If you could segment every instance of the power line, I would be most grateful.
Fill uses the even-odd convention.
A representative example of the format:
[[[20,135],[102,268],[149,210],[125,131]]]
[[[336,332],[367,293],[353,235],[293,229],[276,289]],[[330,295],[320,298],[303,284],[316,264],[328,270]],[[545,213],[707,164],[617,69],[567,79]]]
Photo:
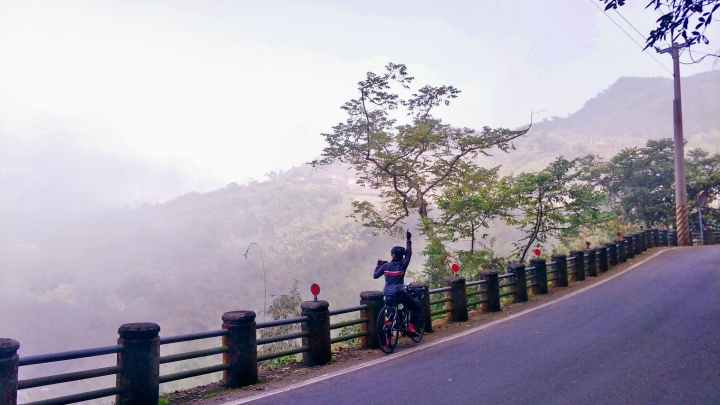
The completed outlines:
[[[634,42],[641,48],[642,52],[652,58],[659,65],[670,74],[674,74],[668,69],[659,61],[649,53],[646,50],[644,46],[639,43],[626,31],[615,21],[592,0],[588,0],[616,26],[630,39]]]
[[[614,9],[615,12],[629,25],[644,39],[645,39],[643,34],[637,29],[635,28],[633,24],[628,21],[624,16],[622,16],[617,9]]]

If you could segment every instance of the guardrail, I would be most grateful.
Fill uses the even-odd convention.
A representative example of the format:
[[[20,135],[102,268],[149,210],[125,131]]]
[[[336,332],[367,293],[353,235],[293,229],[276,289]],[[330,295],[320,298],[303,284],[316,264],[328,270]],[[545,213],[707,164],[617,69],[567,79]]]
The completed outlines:
[[[330,311],[327,301],[308,301],[301,303],[301,317],[256,323],[254,311],[234,311],[223,314],[221,330],[166,337],[159,337],[160,326],[150,323],[134,323],[120,326],[118,345],[66,352],[24,357],[18,357],[19,342],[11,339],[0,339],[0,405],[17,405],[17,391],[32,388],[105,376],[116,375],[116,386],[94,391],[31,402],[22,405],[47,405],[68,404],[115,395],[115,404],[122,405],[158,403],[159,384],[223,371],[222,384],[227,387],[239,387],[257,383],[259,362],[302,353],[302,363],[307,366],[327,364],[332,359],[331,344],[359,338],[363,348],[378,348],[375,320],[383,305],[382,291],[368,291],[360,294],[360,305]],[[569,252],[569,257],[564,254],[553,254],[549,263],[540,258],[530,259],[528,267],[517,263],[509,265],[505,274],[492,271],[482,271],[480,280],[466,282],[464,277],[448,276],[443,287],[426,290],[422,304],[426,320],[443,313],[448,321],[462,322],[468,320],[468,308],[480,306],[486,312],[500,311],[502,299],[518,302],[528,301],[528,292],[534,295],[548,294],[548,286],[566,287],[570,280],[581,281],[588,277],[594,277],[652,247],[678,245],[675,232],[653,229],[622,237],[602,246]],[[98,356],[116,354],[118,363],[114,366],[34,378],[18,381],[18,367]],[[222,363],[210,366],[160,376],[159,365],[222,354]],[[161,348],[166,345],[218,337],[223,339],[219,347],[161,356]],[[301,338],[302,345],[290,349],[258,355],[258,347],[267,344]],[[292,324],[299,324],[302,331],[281,335],[257,338],[257,330]],[[331,331],[360,324],[360,332],[331,338]],[[359,311],[359,318],[330,323],[330,317]],[[427,322],[425,331],[432,332],[432,322]],[[415,284],[421,288],[428,288],[427,284]]]

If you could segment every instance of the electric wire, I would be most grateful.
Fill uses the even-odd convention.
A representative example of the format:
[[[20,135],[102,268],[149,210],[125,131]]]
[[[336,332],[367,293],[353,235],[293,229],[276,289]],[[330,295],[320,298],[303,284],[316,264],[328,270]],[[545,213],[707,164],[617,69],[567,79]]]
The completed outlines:
[[[626,31],[614,20],[593,1],[595,0],[588,0],[616,26],[630,39],[638,45],[642,50],[642,52],[650,57],[660,66],[671,75],[674,74],[658,60],[649,53],[645,51],[647,50],[639,43]]]

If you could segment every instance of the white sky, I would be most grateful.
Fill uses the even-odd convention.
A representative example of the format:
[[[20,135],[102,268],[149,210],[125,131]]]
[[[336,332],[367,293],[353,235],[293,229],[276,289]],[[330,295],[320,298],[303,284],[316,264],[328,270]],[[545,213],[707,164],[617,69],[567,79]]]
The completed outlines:
[[[595,0],[409,1],[218,1],[210,2],[86,1],[0,1],[0,123],[17,143],[39,136],[74,136],[89,150],[102,150],[163,165],[179,165],[200,177],[216,179],[220,184],[262,177],[263,173],[302,164],[318,156],[324,145],[320,134],[345,118],[338,106],[356,96],[355,85],[368,70],[380,71],[387,62],[405,63],[419,84],[451,84],[463,90],[461,97],[442,114],[447,121],[457,126],[518,126],[527,122],[531,111],[544,110],[544,117],[567,115],[622,76],[671,76],[646,54],[592,4]],[[647,0],[637,1],[620,12],[644,34],[649,31],[658,15],[643,8]],[[683,76],[711,69],[711,58],[697,66],[683,66]],[[711,44],[706,53],[720,48],[717,24],[710,33]],[[609,14],[641,43],[645,41],[614,13]],[[669,56],[652,54],[671,71]],[[37,128],[60,127],[58,133]]]

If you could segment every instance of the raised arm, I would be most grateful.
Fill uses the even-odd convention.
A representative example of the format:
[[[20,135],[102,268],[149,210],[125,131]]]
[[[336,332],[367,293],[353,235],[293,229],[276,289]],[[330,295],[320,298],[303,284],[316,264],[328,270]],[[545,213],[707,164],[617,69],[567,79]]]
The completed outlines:
[[[406,270],[409,265],[411,259],[412,253],[412,248],[411,235],[410,231],[406,231],[406,253],[401,264],[402,271]]]

